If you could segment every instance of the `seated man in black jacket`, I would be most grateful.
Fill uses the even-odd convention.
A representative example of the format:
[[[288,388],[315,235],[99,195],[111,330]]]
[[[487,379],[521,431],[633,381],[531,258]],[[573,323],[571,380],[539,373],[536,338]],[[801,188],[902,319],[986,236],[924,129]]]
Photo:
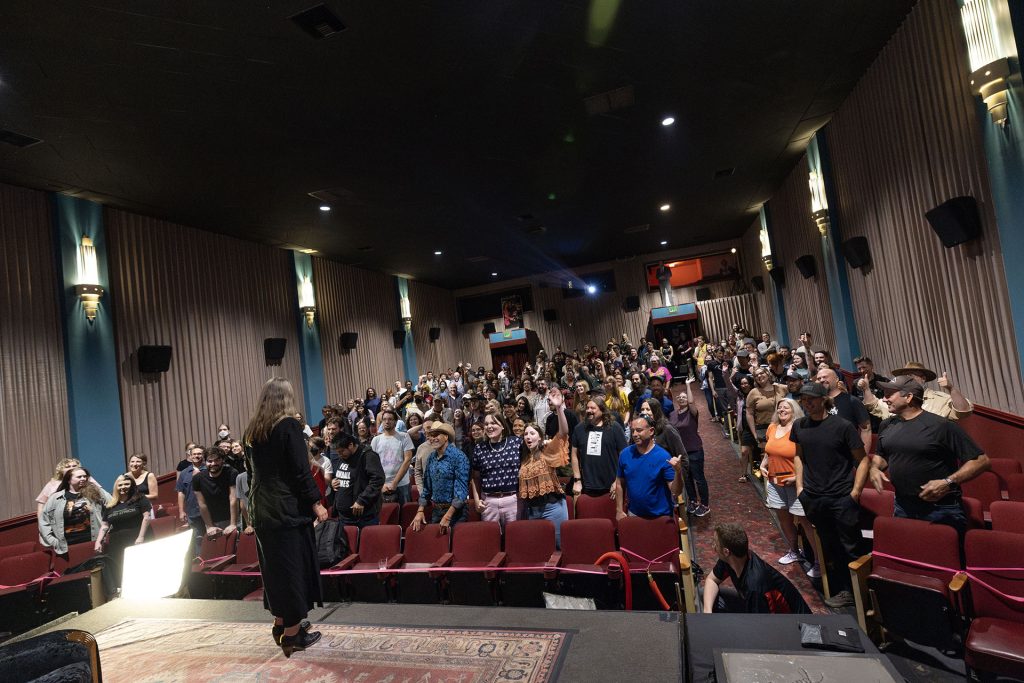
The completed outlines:
[[[338,431],[331,442],[333,474],[331,482],[333,505],[342,524],[361,527],[378,524],[381,505],[381,490],[385,480],[383,468],[378,454],[365,445],[358,442],[352,435]]]

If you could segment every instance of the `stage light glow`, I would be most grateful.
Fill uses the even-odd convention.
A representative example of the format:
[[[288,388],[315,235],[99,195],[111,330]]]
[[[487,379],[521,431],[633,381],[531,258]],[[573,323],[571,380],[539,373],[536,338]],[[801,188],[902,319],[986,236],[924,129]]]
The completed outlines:
[[[668,243],[668,241],[666,240],[662,240],[660,243],[661,246],[666,246]]]
[[[594,284],[589,284],[586,289],[589,294],[594,294],[597,292],[597,288]]]
[[[669,116],[669,117],[664,118],[661,123],[661,125],[665,126],[665,127],[673,125],[675,121],[674,117]]]
[[[129,546],[125,549],[123,567],[122,591],[121,596],[127,599],[149,599],[167,597],[176,593],[180,588],[193,537],[191,529],[166,538],[152,541],[139,545]]]
[[[322,205],[318,208],[323,212],[329,212],[331,209],[331,207],[327,205]]]

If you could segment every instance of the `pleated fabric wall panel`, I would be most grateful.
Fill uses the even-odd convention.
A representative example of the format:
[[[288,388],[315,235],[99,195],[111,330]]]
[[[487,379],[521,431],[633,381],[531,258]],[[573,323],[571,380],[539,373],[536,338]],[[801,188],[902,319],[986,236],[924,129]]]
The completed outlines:
[[[949,371],[952,380],[975,402],[1019,414],[1024,398],[1018,363],[1003,361],[1017,356],[999,240],[991,204],[987,170],[980,133],[976,104],[969,90],[966,53],[955,1],[920,2],[827,127],[839,204],[835,207],[844,239],[857,235],[867,236],[874,263],[870,271],[848,271],[861,348],[884,374],[910,360],[921,361],[938,372]],[[945,249],[925,219],[925,211],[958,194],[976,196],[982,212],[983,233],[979,240]]]
[[[776,323],[772,299],[771,281],[760,254],[760,218],[755,218],[752,224],[742,236],[740,248],[740,260],[747,286],[750,288],[752,309],[751,319],[736,321],[742,323],[752,332],[756,334],[767,330],[774,340],[779,337],[779,331]],[[764,291],[757,292],[750,283],[751,279],[758,275],[764,280]]]
[[[297,336],[294,267],[287,251],[112,209],[106,211],[110,247],[109,260],[118,362],[121,368],[121,399],[127,454],[139,451],[149,454],[151,470],[160,473],[171,471],[182,456],[187,439],[209,446],[216,438],[217,424],[225,420],[239,438],[253,411],[262,384],[273,375],[289,378],[301,404],[302,388]],[[155,380],[139,376],[135,354],[140,345],[172,345],[171,368]],[[263,344],[264,338],[286,338],[286,354],[280,366],[266,366]]]
[[[756,325],[757,317],[755,298],[760,295],[756,293],[748,293],[740,295],[724,297],[696,303],[706,340],[712,343],[717,343],[724,339],[732,330],[732,326],[738,322],[747,326],[754,335],[760,335],[762,327]]]
[[[52,475],[56,461],[69,455],[68,405],[58,285],[53,248],[51,215],[47,195],[41,192],[0,184],[0,232],[3,236],[3,248],[0,252],[0,396],[0,475],[5,483],[4,495],[0,497],[0,520],[35,511],[34,497]]]
[[[365,270],[320,258],[313,258],[313,266],[325,379],[329,402],[342,402],[353,397],[364,397],[367,387],[373,386],[380,394],[397,379],[403,379],[401,349],[394,349],[392,331],[402,328],[398,311],[396,282],[394,277],[383,273]],[[359,334],[356,349],[345,351],[340,350],[340,336],[347,331]]]
[[[413,317],[413,333],[419,374],[424,374],[429,370],[436,374],[449,368],[453,368],[464,359],[460,343],[454,296],[452,291],[443,289],[415,281],[409,281],[410,305]],[[441,333],[440,338],[432,343],[429,337],[429,330],[433,327],[439,328]]]
[[[784,266],[786,285],[782,288],[788,327],[794,341],[802,331],[811,331],[815,350],[826,350],[836,354],[835,334],[824,267],[822,262],[820,234],[812,217],[806,154],[800,160],[769,202],[769,207],[773,232],[773,258],[775,266]],[[817,268],[817,276],[806,280],[799,272],[795,264],[796,259],[805,254],[813,255]]]

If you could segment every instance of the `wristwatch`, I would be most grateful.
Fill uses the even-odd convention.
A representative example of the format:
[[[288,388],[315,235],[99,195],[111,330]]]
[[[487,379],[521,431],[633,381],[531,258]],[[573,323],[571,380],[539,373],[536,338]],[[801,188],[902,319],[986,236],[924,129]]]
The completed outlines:
[[[957,487],[957,484],[950,478],[952,477],[947,477],[942,480],[948,485],[949,489],[953,489]]]

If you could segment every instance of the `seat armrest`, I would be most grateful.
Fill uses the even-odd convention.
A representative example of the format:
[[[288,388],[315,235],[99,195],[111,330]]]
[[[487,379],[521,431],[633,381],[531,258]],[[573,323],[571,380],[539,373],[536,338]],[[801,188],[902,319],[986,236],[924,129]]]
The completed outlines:
[[[678,560],[680,571],[684,573],[690,571],[692,567],[691,561],[688,555],[681,550],[678,556]]]
[[[438,568],[445,567],[450,565],[454,558],[453,553],[447,552],[438,559],[438,560],[431,564],[431,568]]]
[[[398,567],[404,560],[404,554],[398,553],[388,558],[386,565],[387,569],[393,569]]]
[[[952,593],[959,593],[969,581],[966,572],[957,572],[950,581],[949,586],[949,591]]]
[[[562,555],[560,551],[555,551],[549,558],[545,565],[546,568],[556,568],[560,566],[561,562]]]
[[[353,566],[359,562],[359,554],[351,554],[332,567],[330,568],[333,570],[339,570],[343,571],[350,570]]]
[[[233,563],[236,556],[232,555],[227,557],[219,559],[211,563],[200,565],[203,572],[216,571],[221,571],[229,564]]]
[[[498,552],[491,560],[487,565],[488,568],[499,567],[504,566],[507,556],[505,552]]]
[[[848,567],[856,575],[865,577],[871,572],[873,563],[871,554],[866,554],[849,563]]]

